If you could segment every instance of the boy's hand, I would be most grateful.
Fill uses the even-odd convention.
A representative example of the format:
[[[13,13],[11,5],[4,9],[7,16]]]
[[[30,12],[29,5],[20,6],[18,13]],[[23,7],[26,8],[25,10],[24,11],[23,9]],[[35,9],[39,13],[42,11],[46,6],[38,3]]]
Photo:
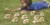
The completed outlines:
[[[26,6],[25,2],[23,5],[24,6]]]

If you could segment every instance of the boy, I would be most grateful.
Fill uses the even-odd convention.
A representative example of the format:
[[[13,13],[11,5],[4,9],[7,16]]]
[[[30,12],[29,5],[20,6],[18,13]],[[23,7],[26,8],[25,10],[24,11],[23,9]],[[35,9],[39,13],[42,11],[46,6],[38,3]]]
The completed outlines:
[[[32,10],[37,11],[34,13],[40,12],[38,11],[42,9],[46,8],[44,9],[49,8],[50,4],[50,3],[45,4],[47,3],[45,2],[34,2],[29,6],[30,7],[26,9],[25,7],[23,10],[34,11]]]

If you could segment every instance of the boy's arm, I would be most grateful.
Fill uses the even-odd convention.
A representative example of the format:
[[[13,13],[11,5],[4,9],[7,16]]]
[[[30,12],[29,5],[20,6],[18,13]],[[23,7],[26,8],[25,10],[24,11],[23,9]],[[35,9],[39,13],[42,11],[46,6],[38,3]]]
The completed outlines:
[[[50,2],[48,5],[49,9],[50,7]]]

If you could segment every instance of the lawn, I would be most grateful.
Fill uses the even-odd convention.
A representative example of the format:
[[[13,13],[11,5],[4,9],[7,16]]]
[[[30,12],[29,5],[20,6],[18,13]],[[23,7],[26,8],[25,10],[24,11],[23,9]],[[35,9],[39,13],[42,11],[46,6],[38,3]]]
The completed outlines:
[[[13,8],[11,9],[15,8],[19,8],[20,6],[20,0],[0,0],[0,25],[23,25],[25,24],[22,24],[20,17],[19,16],[19,20],[17,24],[15,21],[15,23],[10,20],[12,19],[9,19],[5,20],[4,17],[5,13],[4,9],[7,8]],[[42,10],[40,11],[44,12],[45,16],[44,15],[45,21],[44,22],[36,24],[33,24],[30,20],[30,23],[26,24],[25,25],[50,25],[50,12],[48,12],[46,11],[49,10],[50,11],[50,9],[45,9],[46,10]],[[32,17],[28,18],[31,20],[32,20]],[[32,0],[35,2],[36,0]],[[38,1],[40,0],[37,0]],[[50,0],[48,0],[48,1],[49,1]]]

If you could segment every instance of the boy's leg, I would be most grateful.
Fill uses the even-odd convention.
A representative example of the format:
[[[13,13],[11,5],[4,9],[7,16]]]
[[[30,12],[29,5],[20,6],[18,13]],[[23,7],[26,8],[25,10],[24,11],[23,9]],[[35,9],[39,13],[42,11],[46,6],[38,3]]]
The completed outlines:
[[[49,2],[45,0],[41,0],[47,3],[49,3]]]

